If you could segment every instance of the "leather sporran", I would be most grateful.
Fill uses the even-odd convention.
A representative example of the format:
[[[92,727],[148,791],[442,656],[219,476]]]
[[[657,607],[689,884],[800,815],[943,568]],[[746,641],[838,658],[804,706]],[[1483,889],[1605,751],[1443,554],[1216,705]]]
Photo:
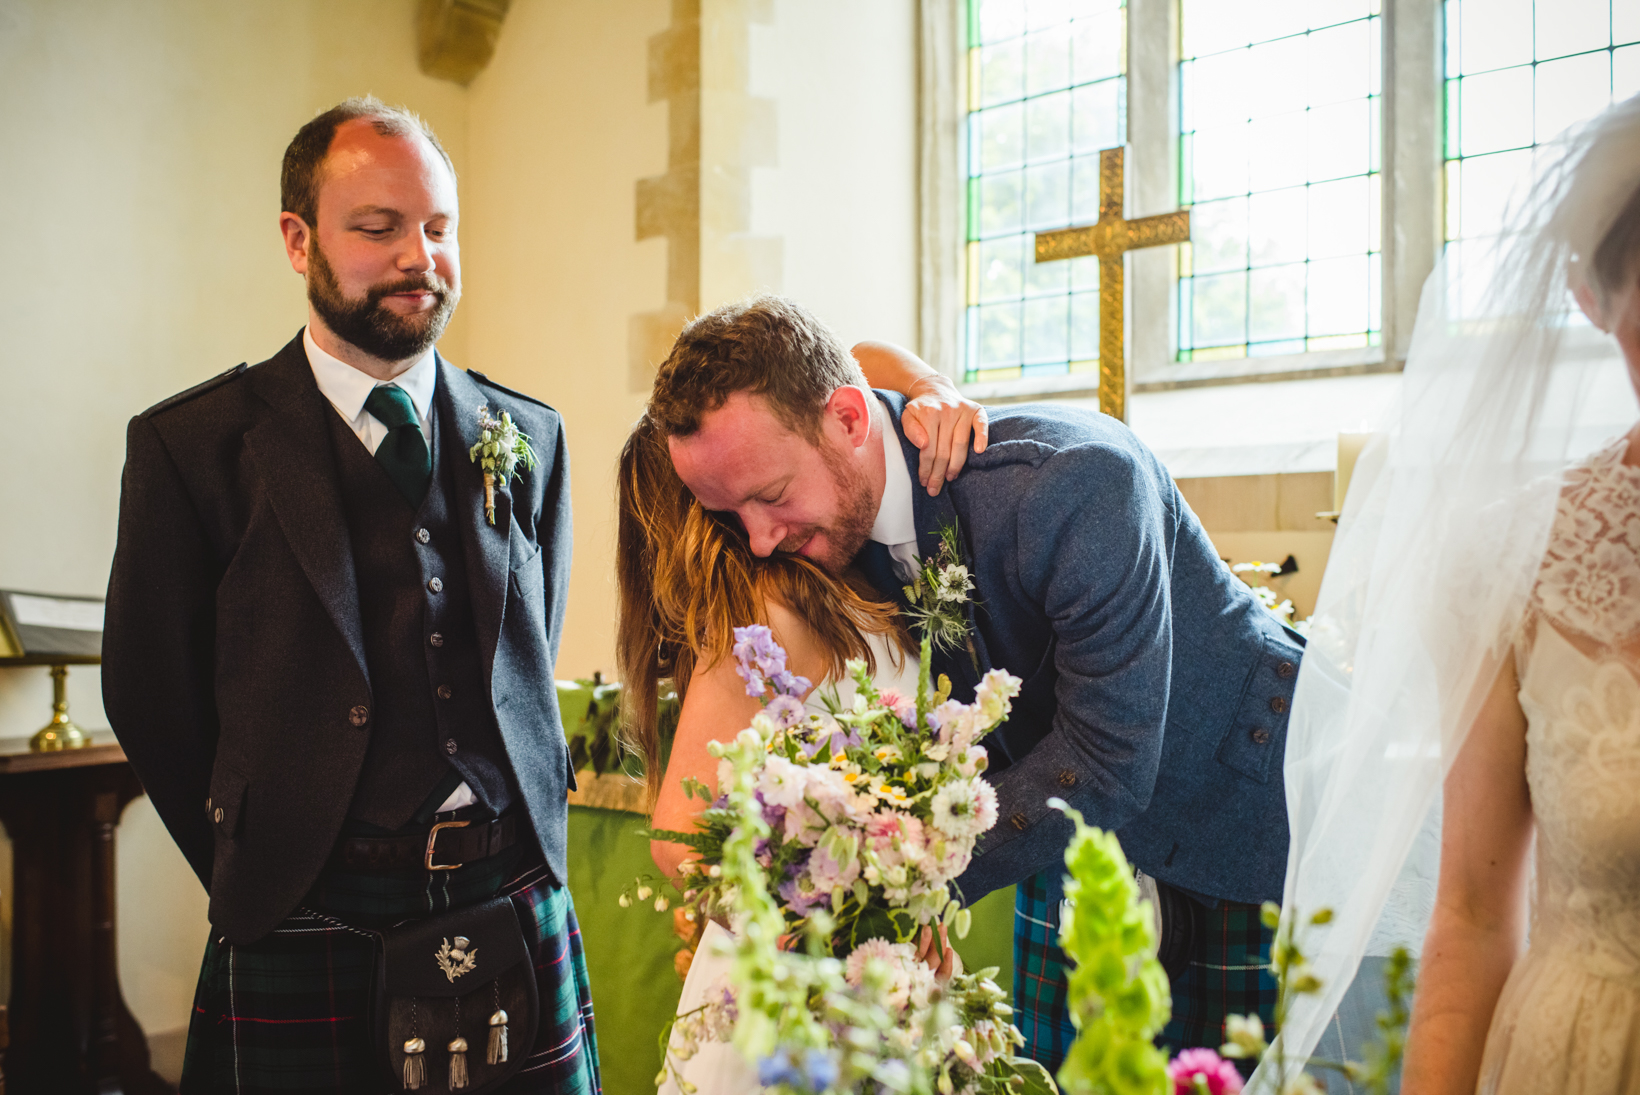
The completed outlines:
[[[397,1090],[439,1095],[449,1092],[475,1095],[495,1089],[517,1072],[532,1049],[539,1022],[539,1000],[533,963],[511,898],[503,896],[478,905],[382,932],[372,1004],[371,1030]]]

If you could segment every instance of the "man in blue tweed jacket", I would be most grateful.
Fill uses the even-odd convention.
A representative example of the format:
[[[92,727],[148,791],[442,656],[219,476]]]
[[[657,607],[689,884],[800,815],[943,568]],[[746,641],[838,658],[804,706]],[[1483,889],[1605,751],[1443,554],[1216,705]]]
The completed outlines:
[[[959,883],[967,901],[1017,882],[1015,996],[1031,1054],[1056,1069],[1072,1036],[1065,1003],[1064,957],[1056,945],[1067,820],[1046,802],[1063,797],[1093,824],[1117,833],[1147,888],[1154,883],[1163,925],[1162,958],[1172,981],[1175,1016],[1161,1040],[1174,1048],[1222,1043],[1225,1014],[1261,1011],[1269,1021],[1275,996],[1257,904],[1281,897],[1288,844],[1282,761],[1286,722],[1303,645],[1228,571],[1159,460],[1120,422],[1087,410],[1047,404],[993,411],[988,445],[937,498],[913,487],[919,453],[900,428],[901,396],[868,389],[857,363],[824,326],[791,301],[769,296],[719,309],[689,324],[658,375],[648,413],[667,431],[675,469],[705,507],[737,516],[755,553],[797,551],[837,574],[851,565],[893,597],[947,525],[958,528],[977,591],[969,607],[972,646],[936,660],[965,700],[989,667],[1004,668],[1024,679],[1010,719],[987,743],[1001,813]]]

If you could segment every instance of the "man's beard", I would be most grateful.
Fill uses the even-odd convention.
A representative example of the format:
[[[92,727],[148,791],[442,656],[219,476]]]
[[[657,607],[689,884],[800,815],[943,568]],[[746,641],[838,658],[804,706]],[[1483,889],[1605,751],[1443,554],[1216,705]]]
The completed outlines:
[[[820,446],[822,458],[838,492],[841,508],[834,524],[829,527],[813,527],[790,537],[779,546],[779,550],[794,552],[815,534],[824,533],[829,541],[826,555],[811,557],[814,562],[833,575],[840,575],[865,544],[875,523],[877,506],[873,503],[871,487],[863,470],[822,439]]]
[[[336,336],[365,353],[384,361],[404,361],[421,356],[439,340],[460,298],[460,292],[430,272],[372,286],[362,299],[348,299],[343,293],[334,272],[315,239],[309,264],[308,297],[313,309]],[[400,315],[381,303],[388,295],[412,291],[427,291],[434,295],[436,302],[432,309],[411,315]]]

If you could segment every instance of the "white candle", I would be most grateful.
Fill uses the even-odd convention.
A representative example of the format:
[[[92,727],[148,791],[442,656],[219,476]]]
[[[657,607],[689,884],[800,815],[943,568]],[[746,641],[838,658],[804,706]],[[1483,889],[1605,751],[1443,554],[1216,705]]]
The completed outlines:
[[[1338,433],[1337,438],[1337,453],[1335,477],[1335,512],[1342,513],[1354,467],[1361,452],[1371,437],[1371,433]]]

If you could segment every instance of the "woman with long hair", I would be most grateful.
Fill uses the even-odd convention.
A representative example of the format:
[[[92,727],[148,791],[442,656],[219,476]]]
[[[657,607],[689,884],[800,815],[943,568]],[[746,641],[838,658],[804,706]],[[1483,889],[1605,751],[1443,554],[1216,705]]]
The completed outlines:
[[[705,805],[682,794],[681,781],[690,776],[715,789],[717,764],[706,748],[718,736],[732,737],[761,707],[747,695],[729,656],[735,626],[767,624],[787,651],[791,670],[816,682],[841,680],[845,661],[863,658],[879,680],[912,674],[909,639],[892,606],[862,580],[836,579],[803,556],[778,553],[762,559],[753,555],[734,518],[706,511],[678,478],[660,430],[645,416],[634,428],[619,458],[617,580],[619,598],[618,659],[624,687],[623,728],[628,744],[643,758],[655,827],[686,832]],[[984,451],[987,425],[984,409],[959,395],[950,381],[903,349],[867,341],[852,350],[870,384],[908,396],[904,419],[907,437],[924,452],[918,476],[931,494],[960,473],[969,446]],[[657,726],[657,693],[660,682],[670,680],[683,706],[664,772]],[[672,877],[689,850],[680,844],[654,842],[656,865]]]
[[[716,792],[718,764],[707,749],[714,740],[730,740],[761,709],[759,700],[748,696],[730,655],[735,627],[765,624],[785,649],[792,672],[836,689],[844,704],[852,698],[843,665],[852,658],[865,660],[877,686],[910,695],[915,689],[915,647],[895,611],[863,579],[834,577],[800,554],[754,555],[735,519],[705,510],[677,477],[664,435],[647,416],[637,423],[621,453],[618,477],[617,581],[620,604],[617,643],[623,691],[623,728],[628,745],[643,757],[654,828],[687,832],[706,803],[682,793],[683,780],[691,777]],[[903,417],[907,437],[923,451],[918,476],[932,494],[961,471],[971,439],[975,452],[985,449],[986,419],[982,407],[959,396],[951,383],[908,352],[883,343],[861,343],[852,352],[872,386],[898,391],[909,398]],[[741,1095],[759,1090],[754,1071],[724,1042],[704,1044],[683,1066],[683,1075],[700,1095]],[[716,957],[711,946],[725,928],[707,924],[683,988],[679,1015],[700,1007],[708,988],[727,972],[727,960]],[[682,705],[670,752],[663,762],[657,715],[658,686],[670,680]],[[670,878],[693,852],[682,844],[655,840],[651,854]],[[954,952],[943,945],[931,961],[943,976],[953,968]],[[931,934],[925,930],[923,954],[935,953]],[[660,1095],[675,1095],[677,1083],[669,1077]]]

